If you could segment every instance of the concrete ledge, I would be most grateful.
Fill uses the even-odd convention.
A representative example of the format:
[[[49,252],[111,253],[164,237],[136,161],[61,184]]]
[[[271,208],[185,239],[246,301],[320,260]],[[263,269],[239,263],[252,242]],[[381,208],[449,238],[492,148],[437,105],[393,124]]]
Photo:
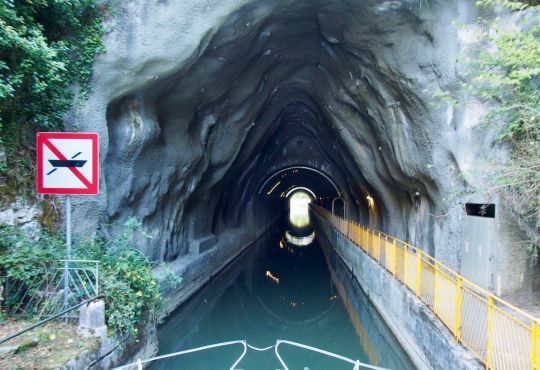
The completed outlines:
[[[120,337],[107,337],[102,340],[98,348],[86,350],[82,352],[75,358],[68,361],[60,370],[79,370],[83,369],[90,370],[107,370],[126,363],[130,363],[135,361],[139,358],[147,358],[153,356],[157,351],[157,338],[156,327],[153,323],[149,323],[143,328],[141,337],[136,341],[132,338],[128,336]]]
[[[484,369],[483,365],[467,350],[456,342],[451,333],[426,305],[382,267],[347,238],[339,233],[316,214],[312,213],[318,234],[325,236],[328,241],[357,280],[368,298],[377,310],[418,369],[463,370]],[[325,247],[324,241],[321,245]]]
[[[208,250],[214,246],[218,241],[218,238],[214,235],[209,235],[209,236],[195,240],[190,243],[189,252],[190,253],[195,254],[199,254],[204,252]]]

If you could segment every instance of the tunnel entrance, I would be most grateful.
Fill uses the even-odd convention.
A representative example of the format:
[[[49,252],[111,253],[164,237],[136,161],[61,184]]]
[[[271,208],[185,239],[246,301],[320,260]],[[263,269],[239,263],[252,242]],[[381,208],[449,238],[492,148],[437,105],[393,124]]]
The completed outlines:
[[[107,104],[106,118],[109,142],[105,163],[108,220],[115,223],[134,216],[142,220],[147,229],[153,230],[153,238],[141,241],[140,249],[154,261],[173,261],[191,252],[191,241],[218,237],[233,231],[262,229],[281,213],[281,199],[295,186],[310,188],[317,196],[314,203],[329,209],[335,204],[339,214],[423,245],[431,246],[430,217],[442,183],[441,175],[425,164],[434,149],[425,139],[434,135],[431,113],[423,89],[440,79],[440,69],[431,65],[439,46],[433,43],[434,24],[421,31],[425,20],[440,12],[447,12],[452,5],[437,3],[427,10],[395,2],[383,5],[371,0],[352,6],[347,1],[283,2],[253,1],[223,17],[219,25],[205,36],[188,60],[125,90]],[[412,64],[422,66],[421,73],[408,70]],[[141,70],[157,68],[158,62],[145,65]],[[400,41],[404,36],[416,43],[406,45]]]
[[[347,2],[277,2],[256,1],[229,15],[215,31],[207,34],[188,64],[177,67],[110,102],[106,110],[110,146],[107,155],[107,187],[115,194],[107,199],[108,213],[112,221],[136,214],[154,234],[141,248],[152,260],[177,263],[208,254],[206,261],[217,269],[243,247],[271,225],[281,224],[276,236],[266,236],[264,245],[249,247],[233,278],[218,278],[189,305],[170,318],[160,332],[161,353],[238,336],[263,347],[283,335],[323,347],[360,353],[365,361],[399,369],[413,368],[402,352],[357,287],[348,287],[339,276],[346,275],[328,246],[320,245],[305,207],[308,202],[332,210],[336,214],[409,239],[409,234],[425,227],[433,196],[439,188],[421,159],[431,156],[430,148],[420,139],[427,135],[423,123],[431,120],[421,97],[401,75],[404,48],[392,33],[385,34],[381,28],[396,27],[403,34],[417,32],[419,14],[409,7],[399,5],[386,9],[371,1],[352,6]],[[208,357],[200,368],[216,368],[217,358]],[[298,366],[315,368],[313,360],[297,358]],[[379,46],[371,47],[372,34],[382,34]],[[188,337],[178,337],[179,326],[187,328]],[[246,362],[258,370],[265,361]],[[421,33],[422,40],[429,39],[429,33]],[[426,240],[430,234],[415,233]],[[353,297],[360,297],[354,308]]]

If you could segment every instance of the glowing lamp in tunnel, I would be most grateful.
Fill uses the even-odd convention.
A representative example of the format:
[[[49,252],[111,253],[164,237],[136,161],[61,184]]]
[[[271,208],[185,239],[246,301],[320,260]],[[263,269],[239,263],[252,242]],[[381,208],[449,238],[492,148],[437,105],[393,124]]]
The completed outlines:
[[[278,187],[281,182],[282,181],[278,181],[267,193],[267,195],[269,195]]]
[[[291,196],[289,200],[290,211],[289,215],[289,219],[292,226],[300,228],[306,227],[310,224],[309,211],[309,202],[310,204],[312,199],[308,193],[304,191],[295,191]]]
[[[366,198],[368,202],[368,207],[371,208],[374,206],[374,199],[372,197],[368,195]]]

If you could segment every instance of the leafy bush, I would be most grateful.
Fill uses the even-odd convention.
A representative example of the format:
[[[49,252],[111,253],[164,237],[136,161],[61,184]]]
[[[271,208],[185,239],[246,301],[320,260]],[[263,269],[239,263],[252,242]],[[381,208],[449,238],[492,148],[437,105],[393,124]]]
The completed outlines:
[[[161,299],[157,283],[152,275],[152,265],[147,258],[139,251],[130,247],[128,242],[130,231],[136,231],[128,226],[133,220],[129,220],[124,227],[126,231],[117,239],[111,242],[106,242],[102,240],[95,240],[82,246],[78,249],[77,253],[84,258],[96,259],[100,261],[100,280],[101,292],[106,296],[107,318],[108,326],[120,333],[128,333],[137,337],[139,325],[148,320],[152,320]]]
[[[65,244],[56,237],[44,232],[40,234],[39,239],[35,240],[30,239],[22,230],[14,227],[0,226],[0,275],[6,276],[14,280],[22,282],[30,289],[36,289],[53,264],[58,260],[64,258]]]
[[[2,57],[0,63],[0,118],[3,125],[14,126],[27,121],[42,129],[60,129],[63,115],[70,106],[72,95],[70,85],[76,81],[80,83],[83,91],[87,91],[94,55],[104,50],[101,42],[103,11],[94,0],[40,0],[28,1],[6,0],[0,3],[0,51]]]
[[[107,325],[121,335],[126,333],[137,337],[139,325],[148,320],[152,320],[161,299],[157,283],[152,275],[152,263],[139,251],[130,247],[129,241],[134,233],[141,226],[136,220],[130,219],[125,225],[120,237],[112,241],[105,241],[98,238],[74,246],[74,256],[79,258],[100,260],[100,292],[105,296]],[[33,240],[18,228],[8,227],[0,227],[0,275],[4,275],[23,283],[31,289],[36,289],[50,267],[65,256],[65,243],[57,236],[51,235],[43,232],[39,235],[37,240]]]

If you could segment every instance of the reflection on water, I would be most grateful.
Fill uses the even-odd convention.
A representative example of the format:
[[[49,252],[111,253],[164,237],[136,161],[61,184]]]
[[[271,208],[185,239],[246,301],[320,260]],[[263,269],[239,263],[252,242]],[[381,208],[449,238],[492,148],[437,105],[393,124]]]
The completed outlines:
[[[159,330],[158,335],[160,354],[226,341],[244,339],[253,346],[264,347],[273,345],[277,339],[291,340],[327,350],[347,357],[393,369],[414,369],[409,361],[390,334],[387,328],[367,301],[358,287],[354,285],[346,268],[331,252],[331,248],[324,254],[317,241],[300,248],[284,241],[284,229],[279,229],[267,235],[227,268],[185,305],[173,314]],[[160,361],[153,365],[151,369],[178,369],[201,370],[228,369],[241,353],[243,349],[239,346],[211,350]],[[349,364],[328,357],[289,346],[279,350],[290,369],[331,370],[350,369]],[[272,351],[263,352],[249,351],[236,369],[249,370],[274,370],[282,367]]]
[[[292,235],[290,231],[288,229],[285,233],[285,237],[287,241],[288,242],[296,246],[306,246],[312,244],[315,239],[315,232],[313,231],[310,235],[306,236],[300,236]]]
[[[289,214],[289,220],[286,232],[285,233],[285,240],[292,245],[302,247],[310,245],[315,239],[315,233],[311,227],[310,214],[309,205],[312,199],[309,194],[303,191],[297,191],[291,195],[289,202],[290,209]]]
[[[310,224],[309,205],[311,201],[309,194],[303,191],[297,191],[290,196],[289,203],[290,211],[289,216],[289,220],[290,224],[297,228],[304,228]]]
[[[266,276],[276,283],[279,284],[279,277],[274,276],[271,271],[266,271]]]

